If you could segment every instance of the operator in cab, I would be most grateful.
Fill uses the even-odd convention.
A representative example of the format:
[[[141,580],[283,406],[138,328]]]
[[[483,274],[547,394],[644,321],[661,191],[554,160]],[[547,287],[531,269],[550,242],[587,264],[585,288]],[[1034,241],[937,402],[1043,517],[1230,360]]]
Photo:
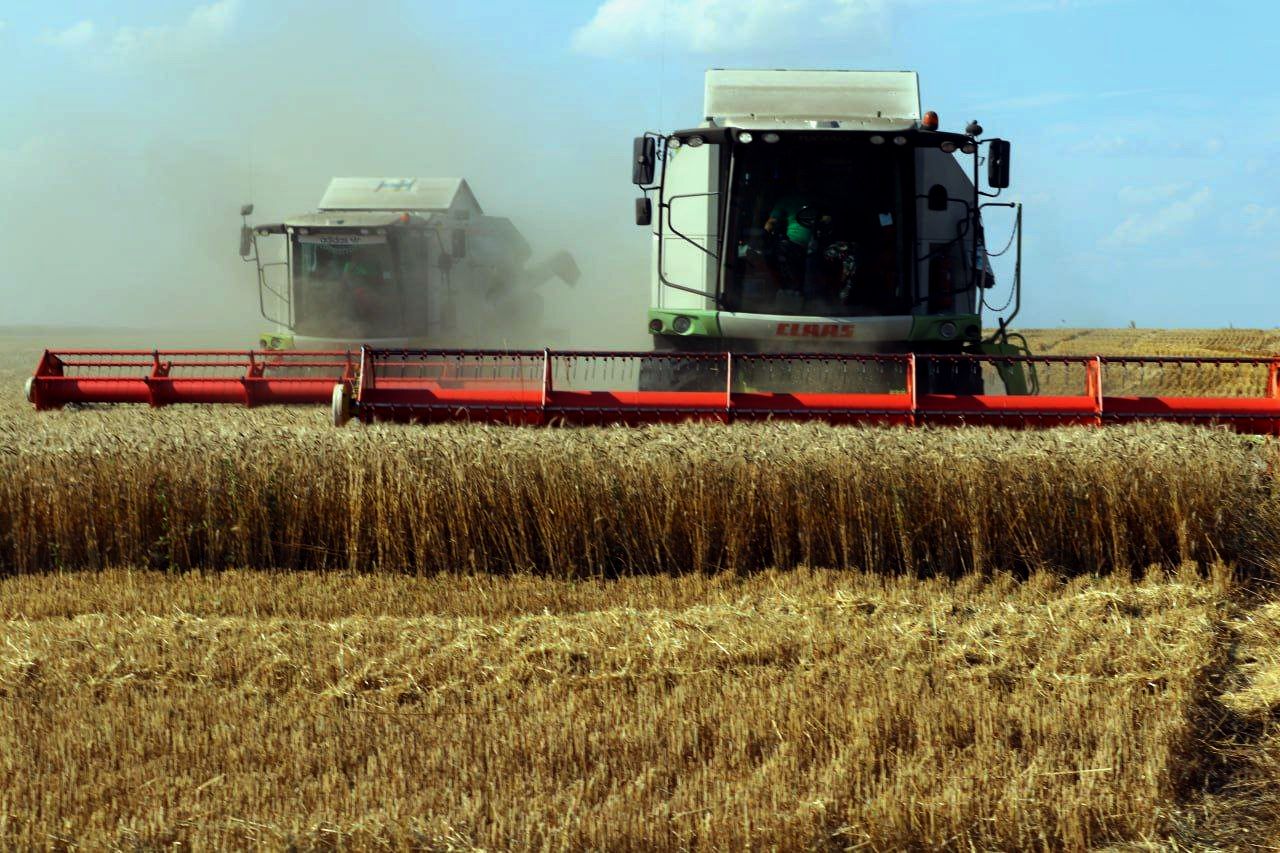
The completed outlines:
[[[385,303],[389,294],[384,281],[388,276],[383,269],[381,259],[369,253],[363,253],[357,250],[342,264],[342,278],[348,289],[355,318],[363,323],[377,323],[388,307]]]
[[[774,258],[782,276],[783,289],[795,291],[807,304],[820,295],[820,253],[816,231],[830,224],[832,218],[823,212],[823,201],[820,194],[814,190],[812,177],[803,171],[796,178],[792,187],[778,197],[764,225],[764,231],[773,236]]]

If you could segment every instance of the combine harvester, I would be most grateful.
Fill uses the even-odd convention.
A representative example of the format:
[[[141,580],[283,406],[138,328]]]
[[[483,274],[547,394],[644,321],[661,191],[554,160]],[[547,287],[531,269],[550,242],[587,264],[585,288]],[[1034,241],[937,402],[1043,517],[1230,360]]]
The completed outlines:
[[[240,256],[255,267],[261,316],[272,325],[256,351],[68,351],[46,353],[27,388],[28,399],[42,410],[73,403],[222,404],[328,404],[336,383],[352,384],[361,347],[464,346],[480,328],[494,342],[525,347],[557,333],[543,323],[543,304],[536,288],[555,277],[573,286],[580,276],[573,258],[563,250],[542,263],[530,264],[532,249],[509,219],[485,215],[466,181],[458,178],[334,178],[316,210],[275,224],[249,225],[253,204],[241,207]],[[276,235],[285,239],[277,260],[263,255],[261,242]]]
[[[485,215],[466,181],[458,178],[336,178],[331,181],[316,212],[296,216],[277,224],[250,226],[251,204],[242,208],[240,255],[256,268],[260,313],[274,328],[260,338],[263,349],[356,349],[360,347],[465,346],[474,341],[476,330],[483,329],[492,341],[508,346],[538,345],[556,330],[545,328],[539,286],[554,277],[575,285],[580,274],[571,256],[563,250],[540,264],[530,265],[532,248],[509,219]],[[281,260],[263,260],[258,240],[280,235],[286,242]]]
[[[319,402],[322,390],[336,421],[474,421],[517,424],[639,424],[693,419],[715,421],[783,419],[865,424],[1099,425],[1145,420],[1227,424],[1243,432],[1280,435],[1280,359],[1032,356],[1009,328],[1021,305],[1021,205],[995,200],[1009,184],[1010,145],[971,122],[962,133],[941,131],[936,113],[921,112],[917,76],[909,72],[712,70],[706,76],[704,122],[696,128],[636,138],[631,178],[644,194],[636,203],[636,223],[653,228],[652,290],[647,322],[654,348],[645,352],[451,350],[448,328],[425,326],[429,350],[361,322],[356,302],[326,316],[326,330],[306,332],[310,255],[329,251],[338,236],[356,250],[384,245],[403,270],[405,229],[420,228],[424,268],[453,271],[467,244],[448,205],[421,220],[409,204],[334,211],[272,228],[245,228],[241,253],[256,260],[257,236],[284,232],[291,242],[286,328],[298,334],[266,343],[314,342],[350,328],[363,336],[359,353],[293,351],[248,353],[45,353],[28,395],[40,409],[76,402]],[[983,310],[996,283],[984,235],[983,212],[995,206],[1010,209],[1015,259],[1006,315],[984,334]],[[441,318],[440,293],[426,283],[419,294],[424,316]],[[406,316],[403,300],[385,315],[396,322]],[[1226,385],[1247,389],[1245,396],[1221,396]]]

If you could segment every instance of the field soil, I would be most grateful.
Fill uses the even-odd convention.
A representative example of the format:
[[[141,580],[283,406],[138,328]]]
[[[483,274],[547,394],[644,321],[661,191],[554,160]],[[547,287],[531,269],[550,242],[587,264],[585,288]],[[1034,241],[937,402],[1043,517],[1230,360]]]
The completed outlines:
[[[91,409],[35,414],[19,397],[42,335],[0,338],[0,779],[0,847],[574,849],[1066,849],[1159,847],[1261,849],[1280,833],[1280,606],[1275,595],[1276,443],[1213,430],[1142,428],[1034,432],[850,430],[785,425],[545,432],[474,428],[329,427],[321,410]],[[1266,354],[1280,352],[1274,333],[1099,330],[1029,334],[1040,351],[1134,353]]]

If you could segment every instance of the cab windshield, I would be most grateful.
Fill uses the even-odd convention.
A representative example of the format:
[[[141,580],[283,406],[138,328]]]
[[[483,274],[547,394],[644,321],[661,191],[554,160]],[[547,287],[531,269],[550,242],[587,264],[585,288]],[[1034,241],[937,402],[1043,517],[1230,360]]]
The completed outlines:
[[[313,234],[295,234],[293,263],[295,327],[299,334],[318,336],[379,338],[399,336],[402,332],[401,294],[387,237],[380,235],[361,235],[338,232]]]
[[[873,145],[866,134],[827,133],[823,134],[785,134],[775,143],[756,142],[735,145],[731,194],[727,212],[730,258],[723,289],[723,303],[728,310],[765,314],[853,316],[910,314],[912,297],[906,213],[914,208],[910,190],[914,185],[911,149],[889,143]]]

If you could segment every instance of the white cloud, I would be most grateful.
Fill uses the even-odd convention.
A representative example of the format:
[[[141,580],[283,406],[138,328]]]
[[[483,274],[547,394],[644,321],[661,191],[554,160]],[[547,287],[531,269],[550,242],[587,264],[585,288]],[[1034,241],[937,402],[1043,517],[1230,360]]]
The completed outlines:
[[[233,27],[238,16],[241,0],[215,0],[206,4],[197,6],[180,23],[140,26],[128,25],[120,26],[108,34],[104,46],[111,56],[126,61],[152,59],[185,54],[202,49],[216,42]],[[61,31],[46,32],[41,38],[42,42],[64,48],[82,48],[97,40],[98,28],[92,20],[85,19]]]
[[[1046,92],[1041,93],[1003,98],[973,105],[971,110],[983,113],[989,113],[1002,111],[1021,112],[1030,109],[1037,109],[1081,100],[1083,96],[1075,93],[1057,92]]]
[[[602,56],[672,48],[699,53],[728,49],[746,50],[768,46],[776,48],[812,42],[817,32],[824,38],[883,32],[888,0],[686,0],[668,5],[647,0],[603,0],[591,20],[573,33],[573,46],[580,52]]]
[[[1072,103],[1130,98],[1152,93],[1153,89],[1127,89],[1120,90],[1085,92],[1073,92],[1055,91],[1005,97],[974,104],[970,109],[983,113],[997,112],[1001,111],[1020,112]]]
[[[1162,206],[1132,214],[1119,224],[1102,242],[1103,246],[1115,248],[1140,246],[1165,238],[1178,235],[1200,215],[1211,196],[1209,187],[1203,187],[1190,195],[1170,202]]]
[[[1259,235],[1271,232],[1280,227],[1280,208],[1263,206],[1255,203],[1250,203],[1243,208],[1244,230],[1251,235]]]
[[[201,48],[215,41],[231,29],[239,12],[240,0],[217,0],[206,5],[197,6],[182,23],[176,25],[124,26],[115,31],[111,43],[111,50],[117,56],[124,59],[151,58],[182,53]]]
[[[893,8],[924,7],[971,15],[1059,12],[1123,2],[1128,0],[677,0],[671,3],[648,0],[601,0],[591,20],[573,32],[572,46],[582,53],[604,56],[670,49],[699,53],[766,48],[774,50],[811,45],[816,41],[866,36],[885,39]]]
[[[1137,186],[1123,186],[1118,193],[1118,197],[1121,202],[1130,206],[1154,204],[1167,201],[1185,192],[1190,188],[1190,184],[1183,182],[1153,185]]]
[[[97,28],[92,20],[84,19],[62,30],[46,33],[41,39],[44,43],[65,48],[77,48],[88,44],[93,38]]]
[[[1097,134],[1073,144],[1068,149],[1071,153],[1086,156],[1149,157],[1157,156],[1199,158],[1216,156],[1224,150],[1225,144],[1221,138],[1214,136],[1177,138],[1175,134],[1166,134],[1152,129],[1145,131],[1123,131],[1112,134]]]
[[[1023,0],[1019,2],[1010,2],[1003,11],[1016,12],[1040,12],[1065,11],[1079,9],[1087,9],[1099,6],[1113,5],[1124,0]]]

